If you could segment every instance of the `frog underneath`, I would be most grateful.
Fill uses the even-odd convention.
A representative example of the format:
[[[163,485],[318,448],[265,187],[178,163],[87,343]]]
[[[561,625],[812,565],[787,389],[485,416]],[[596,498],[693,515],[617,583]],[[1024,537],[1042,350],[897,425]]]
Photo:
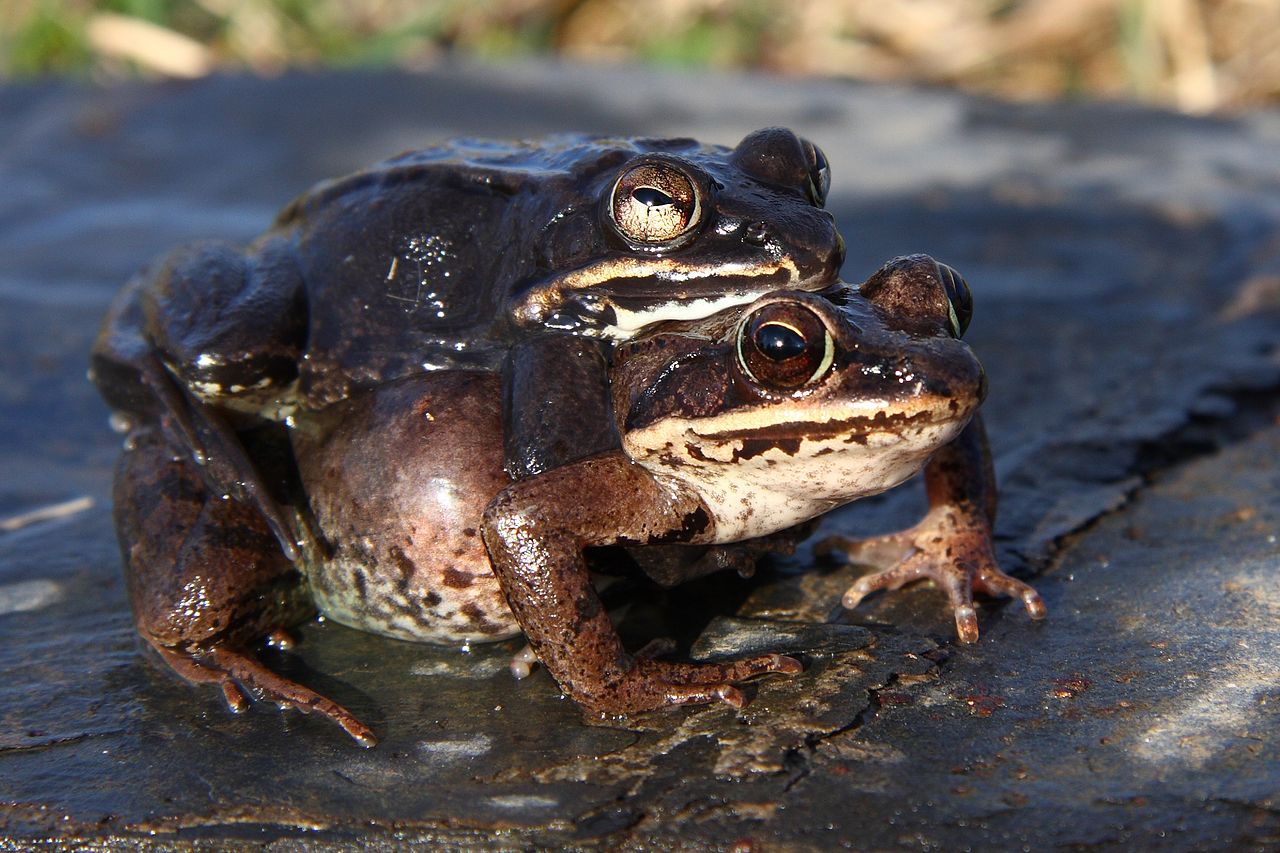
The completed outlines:
[[[950,269],[917,255],[889,263],[857,289],[838,285],[818,294],[786,289],[699,320],[673,321],[618,344],[609,361],[587,339],[561,336],[564,377],[607,375],[611,444],[590,455],[514,480],[504,462],[503,381],[496,371],[459,368],[407,376],[369,388],[328,406],[297,409],[288,432],[271,423],[239,432],[245,452],[296,508],[292,523],[306,531],[294,560],[277,544],[268,520],[245,500],[211,491],[194,461],[174,451],[159,423],[136,428],[117,480],[115,506],[140,633],[186,678],[219,684],[233,707],[247,706],[247,693],[328,716],[365,744],[373,733],[337,704],[264,668],[252,655],[253,644],[309,614],[311,597],[335,620],[397,637],[441,641],[498,639],[522,632],[565,693],[590,710],[616,714],[718,699],[739,706],[746,701],[736,683],[760,673],[798,671],[798,661],[774,654],[715,664],[665,662],[625,651],[590,581],[584,548],[619,544],[641,555],[653,545],[711,545],[709,556],[684,567],[695,575],[720,558],[856,498],[881,492],[925,468],[931,510],[919,525],[875,544],[897,546],[904,560],[853,585],[845,602],[925,576],[937,579],[951,597],[961,639],[977,638],[971,591],[1019,596],[1034,617],[1044,609],[1032,588],[999,572],[990,548],[995,489],[977,410],[986,390],[983,371],[961,336],[969,312],[968,288]]]

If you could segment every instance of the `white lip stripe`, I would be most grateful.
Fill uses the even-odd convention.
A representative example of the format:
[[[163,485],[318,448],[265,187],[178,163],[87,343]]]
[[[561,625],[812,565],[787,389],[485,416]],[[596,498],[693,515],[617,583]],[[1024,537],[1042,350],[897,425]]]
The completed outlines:
[[[747,303],[767,293],[797,285],[799,272],[794,260],[788,257],[777,258],[771,264],[749,263],[724,263],[706,266],[687,265],[674,258],[646,258],[627,257],[605,260],[564,274],[526,293],[513,308],[514,316],[524,323],[543,322],[548,315],[562,306],[567,294],[577,291],[599,290],[606,294],[611,283],[620,279],[651,278],[668,282],[675,291],[687,282],[720,281],[721,287],[710,288],[702,284],[696,286],[721,291],[726,280],[733,279],[732,287],[744,289],[731,297],[672,299],[655,301],[652,308],[635,311],[622,308],[603,297],[622,319],[606,329],[595,331],[588,329],[584,333],[625,339],[637,330],[664,319],[700,319],[725,308]],[[785,280],[777,281],[778,273],[785,273]],[[759,284],[752,284],[751,279],[761,279]],[[701,308],[680,308],[681,305]]]
[[[640,311],[632,311],[615,306],[615,323],[602,329],[603,336],[615,339],[628,339],[638,330],[659,322],[671,320],[696,320],[708,317],[725,309],[754,302],[764,291],[757,291],[722,296],[714,299],[677,300],[655,303]]]
[[[814,426],[846,422],[857,419],[870,422],[880,415],[893,414],[905,419],[916,417],[923,421],[948,420],[959,418],[967,420],[969,412],[944,410],[922,398],[912,401],[892,401],[886,398],[869,397],[859,400],[836,400],[825,404],[807,401],[792,405],[775,405],[729,412],[696,419],[671,418],[647,428],[643,432],[677,430],[695,435],[701,440],[731,432],[745,431],[768,437],[769,429],[802,423]],[[905,426],[909,428],[910,424],[884,422],[884,427],[879,431],[896,433]],[[905,393],[909,395],[918,389],[907,388]],[[866,428],[870,431],[877,431],[870,423]]]

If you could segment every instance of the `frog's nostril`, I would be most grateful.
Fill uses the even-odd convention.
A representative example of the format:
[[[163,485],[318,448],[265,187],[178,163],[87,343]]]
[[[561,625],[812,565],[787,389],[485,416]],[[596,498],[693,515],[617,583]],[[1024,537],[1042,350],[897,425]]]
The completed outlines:
[[[763,221],[757,221],[746,226],[743,230],[743,241],[756,245],[763,245],[768,239],[769,234],[767,226]]]

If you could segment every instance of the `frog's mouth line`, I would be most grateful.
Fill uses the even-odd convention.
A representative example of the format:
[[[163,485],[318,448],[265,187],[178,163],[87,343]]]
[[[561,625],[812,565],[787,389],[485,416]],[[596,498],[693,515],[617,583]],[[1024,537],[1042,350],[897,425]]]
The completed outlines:
[[[775,290],[830,283],[799,282],[799,270],[791,257],[771,258],[765,263],[713,264],[686,264],[675,258],[638,258],[609,259],[570,272],[539,284],[521,296],[512,313],[521,324],[545,324],[549,318],[561,313],[566,304],[576,303],[575,316],[592,318],[581,332],[619,339],[630,338],[634,332],[662,320],[700,320],[720,310],[744,304]]]

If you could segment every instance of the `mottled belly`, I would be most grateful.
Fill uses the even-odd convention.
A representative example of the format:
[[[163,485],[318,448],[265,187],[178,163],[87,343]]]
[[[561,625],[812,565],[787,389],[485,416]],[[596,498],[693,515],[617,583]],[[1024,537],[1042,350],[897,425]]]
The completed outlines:
[[[446,372],[399,381],[296,421],[294,447],[318,542],[308,547],[304,566],[321,613],[343,624],[405,640],[452,643],[506,639],[520,633],[489,562],[479,530],[484,508],[510,481],[504,471],[499,379],[488,373]]]
[[[317,606],[325,616],[346,625],[405,640],[448,644],[506,639],[520,632],[488,563],[481,539],[473,528],[465,528],[459,535],[474,541],[450,543],[448,559],[439,559],[440,551],[410,535],[397,542],[380,541],[372,536],[342,542],[333,557],[308,567],[308,574]],[[429,536],[433,544],[440,544],[437,536]]]

